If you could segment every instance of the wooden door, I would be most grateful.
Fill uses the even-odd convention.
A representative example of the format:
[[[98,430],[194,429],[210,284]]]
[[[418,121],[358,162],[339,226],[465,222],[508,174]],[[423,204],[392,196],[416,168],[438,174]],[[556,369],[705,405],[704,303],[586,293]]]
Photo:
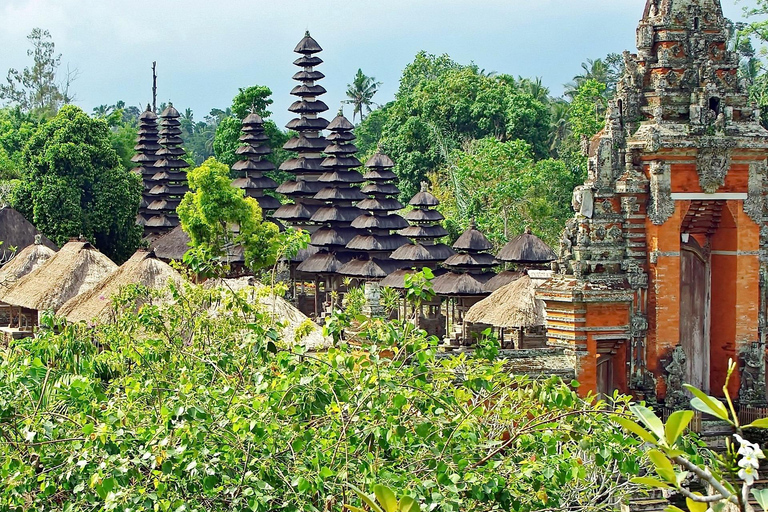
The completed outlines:
[[[705,253],[693,237],[690,237],[687,243],[681,243],[680,291],[680,341],[686,355],[686,381],[704,391],[709,391],[710,338],[709,333],[709,312],[710,272],[708,259]]]

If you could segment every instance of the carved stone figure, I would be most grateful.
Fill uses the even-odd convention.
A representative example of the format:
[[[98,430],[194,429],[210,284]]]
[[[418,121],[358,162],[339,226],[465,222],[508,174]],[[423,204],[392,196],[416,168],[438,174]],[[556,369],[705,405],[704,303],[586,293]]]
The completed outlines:
[[[741,386],[739,392],[739,399],[741,404],[756,407],[766,405],[765,359],[765,349],[763,345],[759,343],[754,343],[746,350],[742,354],[743,363],[741,373]]]
[[[697,169],[699,176],[699,181],[702,188],[706,193],[715,193],[718,189],[724,185],[726,175],[731,165],[731,153],[729,148],[720,146],[700,148],[697,157]]]
[[[594,201],[592,188],[586,184],[575,188],[573,193],[572,202],[572,206],[575,212],[580,215],[587,218],[592,218],[594,207]]]
[[[674,214],[675,208],[674,201],[671,196],[671,177],[669,165],[659,161],[653,161],[650,166],[650,203],[648,206],[648,215],[652,222],[657,225],[662,225]]]
[[[674,410],[687,409],[689,400],[683,387],[686,380],[685,371],[685,366],[687,359],[685,352],[682,346],[678,345],[673,349],[670,363],[665,368],[667,373],[666,384],[667,391],[666,392],[665,405],[669,408]]]

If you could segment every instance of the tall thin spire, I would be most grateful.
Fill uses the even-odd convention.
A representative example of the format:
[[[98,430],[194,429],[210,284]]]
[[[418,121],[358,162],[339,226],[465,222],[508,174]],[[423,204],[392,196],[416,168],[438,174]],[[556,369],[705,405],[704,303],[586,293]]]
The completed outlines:
[[[277,188],[277,183],[272,179],[264,175],[264,173],[275,169],[274,164],[265,158],[272,152],[268,144],[269,138],[265,132],[262,118],[257,114],[253,112],[242,121],[242,134],[239,139],[242,145],[235,151],[240,160],[232,166],[232,170],[236,177],[232,185],[244,190],[246,196],[256,198],[266,217],[280,207],[280,202],[275,198],[264,193],[268,190],[273,190]]]
[[[314,69],[323,61],[315,55],[323,50],[308,32],[293,51],[302,55],[293,63],[302,69],[292,77],[301,84],[294,87],[291,94],[299,98],[288,109],[298,115],[285,126],[289,129],[299,133],[284,145],[284,149],[295,152],[296,156],[283,163],[279,169],[295,174],[295,179],[283,183],[276,191],[293,199],[294,203],[283,205],[274,214],[274,218],[293,226],[314,230],[316,226],[309,220],[323,203],[313,197],[325,186],[316,180],[324,171],[321,165],[324,159],[322,152],[328,144],[321,131],[328,126],[328,121],[319,115],[328,110],[328,106],[318,98],[326,92],[325,88],[315,82],[325,77],[323,73]]]
[[[181,146],[183,142],[181,136],[180,113],[170,104],[161,114],[161,126],[159,143],[162,147],[157,153],[159,160],[155,162],[154,167],[156,172],[151,179],[153,186],[149,192],[150,203],[147,207],[147,219],[145,225],[145,236],[156,236],[168,232],[180,224],[176,210],[188,188],[185,168],[190,166],[183,158],[185,151]]]

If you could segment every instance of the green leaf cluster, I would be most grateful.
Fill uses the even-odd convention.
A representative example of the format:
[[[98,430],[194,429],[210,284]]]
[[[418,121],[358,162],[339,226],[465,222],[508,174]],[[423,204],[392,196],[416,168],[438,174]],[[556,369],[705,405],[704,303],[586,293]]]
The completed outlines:
[[[128,259],[139,245],[141,230],[135,222],[141,195],[141,179],[123,167],[112,145],[107,125],[103,120],[93,119],[80,109],[72,105],[64,105],[54,117],[39,126],[23,150],[24,174],[13,201],[14,206],[43,233],[58,245],[62,245],[73,237],[83,236],[114,261],[120,263]]]
[[[244,191],[232,185],[229,175],[229,167],[210,158],[200,166],[191,170],[187,174],[190,191],[184,197],[177,210],[182,227],[191,239],[192,251],[208,265],[219,262],[229,265],[228,259],[234,248],[242,248],[245,265],[249,268],[255,270],[274,265],[277,259],[280,239],[278,227],[273,223],[263,221],[261,209],[254,198],[244,197]]]
[[[400,510],[519,510],[562,509],[590,502],[606,510],[629,489],[615,486],[614,472],[639,472],[639,443],[623,434],[606,413],[626,411],[627,399],[604,402],[581,398],[558,378],[536,380],[508,374],[501,362],[466,357],[438,357],[436,341],[406,322],[372,323],[359,334],[360,343],[311,353],[281,341],[279,325],[258,302],[248,301],[249,292],[185,284],[155,293],[134,286],[115,298],[115,321],[93,328],[78,323],[0,348],[0,510],[58,510],[340,511],[344,503],[359,507],[352,489],[373,489],[382,510],[394,510],[394,495]],[[171,301],[157,301],[166,292]]]

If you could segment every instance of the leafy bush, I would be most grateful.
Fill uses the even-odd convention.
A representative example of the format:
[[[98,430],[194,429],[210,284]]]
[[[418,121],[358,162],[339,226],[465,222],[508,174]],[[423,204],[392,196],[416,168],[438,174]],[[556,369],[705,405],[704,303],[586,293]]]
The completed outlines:
[[[121,312],[113,323],[93,328],[80,324],[0,347],[0,510],[166,510],[340,511],[344,502],[355,506],[351,485],[368,490],[375,482],[412,498],[428,511],[567,509],[589,503],[592,510],[609,509],[633,486],[617,482],[617,473],[638,474],[639,442],[625,436],[609,415],[627,413],[628,397],[609,402],[581,398],[557,377],[535,381],[506,372],[502,361],[456,357],[437,357],[436,340],[407,322],[370,321],[359,335],[363,345],[353,348],[343,344],[316,354],[280,341],[277,327],[259,305],[246,302],[244,293],[187,285],[170,288],[172,303],[158,303],[153,294],[137,289],[122,293],[115,302]]]

